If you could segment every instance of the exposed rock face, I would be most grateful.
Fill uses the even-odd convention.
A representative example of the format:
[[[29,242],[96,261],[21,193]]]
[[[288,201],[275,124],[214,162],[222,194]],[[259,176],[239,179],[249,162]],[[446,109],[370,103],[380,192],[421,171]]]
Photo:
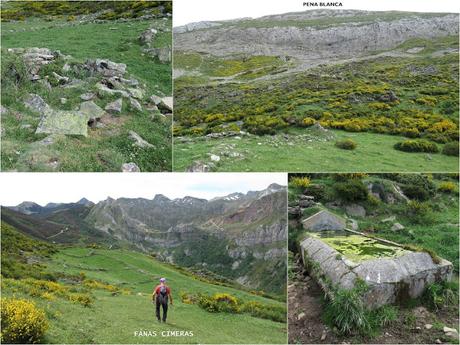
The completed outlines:
[[[206,264],[206,268],[233,277],[241,272],[248,276],[245,280],[247,285],[257,289],[261,275],[264,279],[284,272],[274,268],[285,264],[285,242],[287,237],[286,222],[286,192],[285,187],[273,185],[265,190],[246,194],[236,193],[224,197],[207,200],[188,197],[173,200],[158,194],[153,200],[141,199],[108,199],[95,205],[86,220],[96,228],[119,239],[129,241],[142,250],[154,252],[162,259],[183,264],[194,258],[203,256],[196,251],[204,245],[207,251],[219,250],[219,263],[214,257],[204,255],[201,262],[194,262],[194,265]],[[284,282],[279,275],[279,286],[270,289],[281,289]],[[248,264],[254,271],[254,275],[247,274]],[[246,259],[244,266],[233,263]],[[255,268],[263,264],[263,268]]]
[[[346,212],[349,216],[356,217],[365,217],[366,215],[366,211],[363,206],[356,204],[350,204],[352,205],[347,205],[345,208]]]
[[[409,13],[402,18],[390,20],[382,19],[385,13],[347,10],[314,10],[296,13],[290,13],[244,21],[244,25],[240,25],[243,21],[237,20],[221,25],[221,23],[190,24],[184,27],[175,28],[175,49],[181,51],[194,51],[221,56],[226,56],[238,54],[278,56],[290,56],[300,61],[304,65],[313,65],[323,63],[328,59],[337,59],[356,58],[373,52],[393,49],[405,41],[412,38],[432,38],[458,34],[458,14],[442,14],[434,16],[426,16]],[[331,25],[319,25],[320,21],[329,18],[338,19],[339,24]]]
[[[346,258],[339,252],[318,238],[308,237],[300,243],[303,262],[316,262],[320,268],[320,272],[312,273],[318,279],[320,284],[326,286],[320,275],[324,274],[331,282],[345,289],[353,288],[358,278],[364,281],[369,286],[369,290],[362,297],[366,306],[370,309],[378,308],[383,305],[397,302],[409,298],[415,298],[420,296],[428,284],[451,279],[453,267],[451,263],[441,259],[440,263],[434,263],[429,254],[422,252],[413,252],[407,251],[402,255],[396,257],[378,258],[367,260],[357,263]]]

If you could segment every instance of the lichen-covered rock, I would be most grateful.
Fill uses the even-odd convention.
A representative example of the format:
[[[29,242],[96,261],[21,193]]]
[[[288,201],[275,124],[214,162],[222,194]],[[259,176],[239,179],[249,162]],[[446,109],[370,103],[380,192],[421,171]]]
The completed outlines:
[[[140,44],[142,45],[146,45],[151,46],[149,45],[153,44],[153,40],[156,34],[157,34],[157,30],[153,28],[150,28],[141,33],[141,34],[139,37]]]
[[[35,133],[38,134],[42,133],[51,134],[56,134],[79,135],[87,136],[88,121],[86,116],[79,111],[70,111],[56,110],[49,108],[43,112],[38,126]]]
[[[98,93],[100,96],[104,96],[109,95],[109,96],[114,95],[116,95],[124,97],[129,97],[129,93],[127,91],[121,90],[111,89],[105,85],[101,83],[97,83],[95,86],[98,91]]]

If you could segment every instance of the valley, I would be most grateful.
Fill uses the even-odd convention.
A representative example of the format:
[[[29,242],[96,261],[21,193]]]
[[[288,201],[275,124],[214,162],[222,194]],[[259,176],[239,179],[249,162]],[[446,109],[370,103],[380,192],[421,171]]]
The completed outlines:
[[[286,255],[287,221],[285,213],[287,196],[285,186],[271,183],[266,189],[244,193],[233,193],[208,200],[188,196],[174,199],[158,194],[153,199],[135,198],[110,198],[94,203],[85,198],[73,203],[50,202],[44,206],[28,201],[9,207],[2,207],[2,302],[12,306],[1,309],[3,314],[20,303],[34,303],[30,313],[43,313],[42,333],[37,341],[49,343],[234,343],[285,343],[287,335],[286,322]],[[172,290],[174,304],[170,305],[167,323],[159,324],[156,320],[151,294],[161,277],[165,277]],[[15,324],[2,322],[2,341],[18,342],[15,333],[7,330]]]

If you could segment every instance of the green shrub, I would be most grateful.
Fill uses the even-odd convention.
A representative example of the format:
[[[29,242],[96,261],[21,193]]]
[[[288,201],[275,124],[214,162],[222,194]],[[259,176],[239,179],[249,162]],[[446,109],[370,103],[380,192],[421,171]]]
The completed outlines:
[[[459,154],[459,143],[456,141],[452,142],[450,142],[445,144],[442,150],[442,154],[450,156],[458,156]]]
[[[36,307],[33,302],[23,299],[1,299],[1,329],[0,338],[2,343],[27,343],[27,344],[41,342],[45,332],[48,328],[48,323],[44,311]]]
[[[241,311],[249,314],[254,317],[262,318],[263,319],[268,319],[277,322],[286,322],[286,308],[281,306],[276,306],[263,304],[259,302],[254,301],[250,301],[242,305]]]
[[[426,140],[420,139],[422,140],[408,140],[401,142],[395,143],[394,148],[401,151],[410,152],[420,152],[435,153],[439,152],[439,150],[436,144]]]
[[[351,139],[342,139],[344,140],[340,140],[335,143],[335,146],[346,150],[354,150],[357,146],[356,142]]]
[[[307,195],[313,196],[316,201],[320,201],[326,198],[326,193],[325,186],[320,184],[311,184],[307,186],[304,191],[304,194]]]
[[[338,196],[340,198],[345,201],[353,202],[366,200],[368,196],[368,191],[366,187],[362,181],[357,179],[351,179],[344,182],[336,182],[334,185],[334,189]]]
[[[341,181],[339,182],[347,181],[351,179],[355,179],[360,180],[369,176],[365,173],[336,173],[334,174],[333,175],[333,179],[336,181]]]
[[[426,202],[421,202],[416,200],[412,200],[407,204],[406,208],[405,213],[410,219],[413,223],[420,224],[427,223],[431,223],[433,219],[432,210],[430,204]]]
[[[411,184],[409,185],[404,185],[403,184],[402,189],[404,193],[408,198],[423,201],[427,200],[430,196],[430,193],[421,186],[417,185]]]
[[[458,299],[458,283],[452,282],[443,282],[441,283],[434,283],[427,286],[422,297],[422,301],[431,309],[437,311],[441,309],[452,307],[457,305]]]
[[[400,174],[390,174],[386,176],[388,176],[401,184],[402,190],[408,194],[406,194],[409,198],[413,198],[421,200],[427,200],[426,193],[430,196],[434,196],[436,191],[436,186],[433,181],[430,175],[422,174],[416,174],[402,173]],[[420,191],[421,188],[424,191]]]

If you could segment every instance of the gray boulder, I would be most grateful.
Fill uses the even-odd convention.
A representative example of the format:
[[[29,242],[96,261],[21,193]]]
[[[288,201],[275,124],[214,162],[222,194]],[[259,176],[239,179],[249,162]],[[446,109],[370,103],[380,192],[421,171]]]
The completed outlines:
[[[94,126],[96,125],[98,120],[105,114],[105,111],[92,101],[87,101],[80,104],[80,111],[86,118],[90,126]]]
[[[97,59],[95,60],[87,60],[85,65],[88,70],[93,73],[98,73],[106,77],[123,76],[126,71],[126,65],[122,63],[116,63],[106,59]]]
[[[136,110],[138,111],[142,111],[142,107],[140,103],[135,99],[133,98],[131,98],[129,99],[131,108]]]
[[[141,45],[146,45],[151,46],[149,45],[153,44],[153,40],[156,34],[157,34],[157,30],[153,28],[150,28],[140,34],[139,39]]]
[[[204,163],[200,161],[194,161],[191,166],[190,166],[185,170],[188,172],[209,172],[211,169],[210,165]]]
[[[86,101],[92,100],[95,96],[95,94],[91,92],[83,94],[80,97],[81,100]]]
[[[352,205],[347,205],[345,208],[346,212],[349,216],[356,217],[365,217],[366,215],[366,211],[363,206],[356,204],[350,204]]]
[[[149,143],[145,140],[138,134],[135,132],[131,130],[129,132],[129,137],[134,141],[134,145],[135,145],[142,148],[152,148],[155,146]]]
[[[111,113],[120,113],[122,109],[122,98],[120,98],[106,105],[105,110]]]
[[[79,135],[87,136],[88,121],[86,116],[82,113],[78,111],[65,111],[48,108],[43,112],[38,126],[35,133],[38,134],[44,133],[49,134],[56,134]]]
[[[29,94],[27,98],[25,99],[24,104],[27,108],[33,111],[41,113],[45,111],[47,109],[49,109],[49,106],[39,95],[35,94]]]
[[[103,96],[110,95],[108,96],[115,95],[116,95],[124,97],[129,97],[129,93],[127,91],[121,90],[111,89],[105,85],[101,83],[98,83],[95,85],[98,91],[99,95]]]
[[[122,172],[140,172],[140,169],[135,163],[131,162],[129,163],[124,163],[121,168]]]
[[[145,52],[149,54],[151,57],[156,58],[162,63],[167,63],[171,62],[171,48],[169,47],[163,47],[159,48],[153,48],[145,50]]]
[[[395,223],[391,228],[392,231],[400,231],[405,229],[405,227],[403,225],[399,223]]]

